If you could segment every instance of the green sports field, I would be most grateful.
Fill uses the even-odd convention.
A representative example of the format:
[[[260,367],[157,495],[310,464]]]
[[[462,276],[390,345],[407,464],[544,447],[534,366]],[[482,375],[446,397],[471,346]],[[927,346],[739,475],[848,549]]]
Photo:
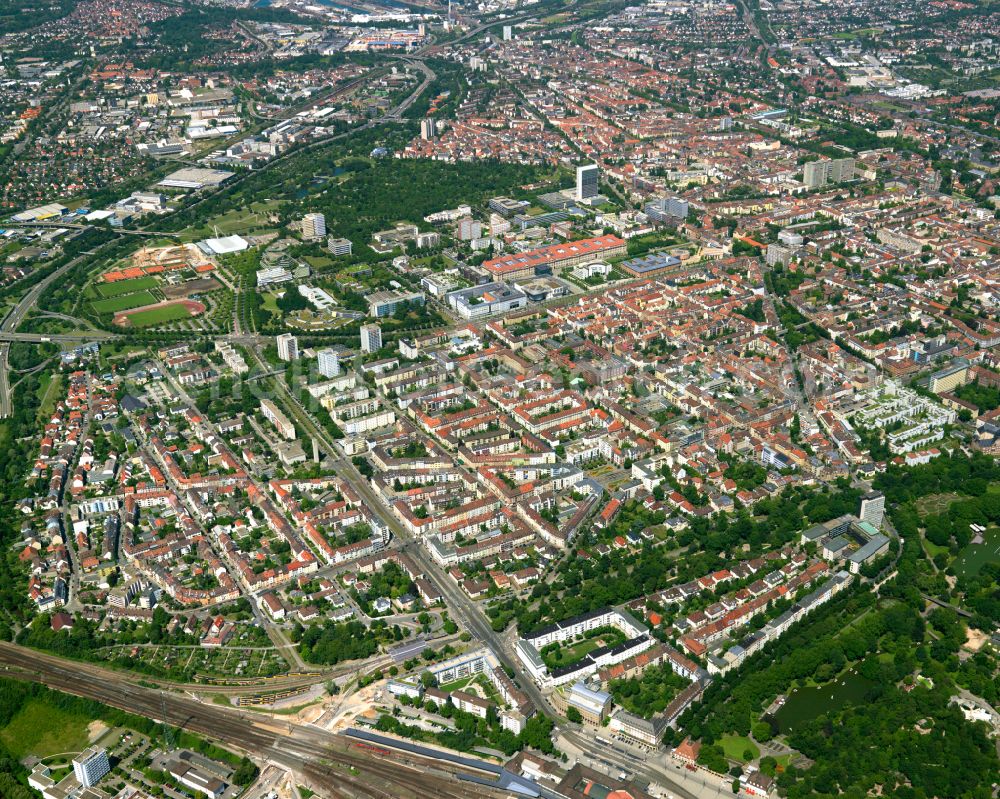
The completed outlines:
[[[143,327],[157,325],[180,320],[193,318],[185,305],[178,303],[135,313],[128,316],[129,322],[132,327]]]
[[[148,289],[133,293],[118,295],[95,301],[91,304],[98,313],[115,313],[133,308],[156,304],[159,300]]]
[[[983,535],[983,544],[969,544],[960,552],[951,565],[960,578],[967,578],[974,577],[987,562],[1000,562],[1000,528],[990,527]]]
[[[141,277],[112,283],[99,284],[94,287],[97,293],[102,297],[107,298],[155,288],[157,285],[157,281],[154,277],[148,276]]]

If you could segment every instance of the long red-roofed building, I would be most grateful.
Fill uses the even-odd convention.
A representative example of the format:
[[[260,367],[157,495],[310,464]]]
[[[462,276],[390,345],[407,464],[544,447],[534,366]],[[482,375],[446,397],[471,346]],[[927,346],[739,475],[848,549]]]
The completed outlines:
[[[483,263],[483,268],[499,279],[516,279],[525,278],[548,272],[555,268],[572,266],[599,258],[610,258],[627,254],[627,245],[625,240],[615,235],[607,235],[598,237],[574,241],[543,247],[517,254],[506,255],[491,259]]]

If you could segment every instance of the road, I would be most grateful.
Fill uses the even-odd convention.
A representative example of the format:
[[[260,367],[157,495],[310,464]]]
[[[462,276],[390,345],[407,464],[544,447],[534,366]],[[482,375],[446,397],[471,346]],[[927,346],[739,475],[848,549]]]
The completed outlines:
[[[570,746],[562,745],[567,749],[571,747],[588,760],[591,767],[605,770],[613,776],[618,776],[615,772],[623,772],[636,775],[653,782],[661,783],[665,782],[659,774],[648,774],[642,763],[637,758],[624,754],[623,751],[596,740],[596,735],[585,730],[576,731],[568,730],[562,733],[563,742],[568,742]],[[694,794],[687,791],[682,787],[671,784],[670,789],[677,799],[699,799]]]
[[[744,21],[751,33],[770,51],[773,49],[774,34],[771,32],[769,24],[765,16],[763,16],[764,25],[767,29],[766,35],[761,30],[757,23],[757,19],[747,0],[737,0],[737,4],[741,9]]]
[[[730,784],[721,785],[715,777],[702,771],[692,772],[680,767],[668,754],[660,752],[651,754],[641,753],[616,740],[610,744],[597,738],[607,738],[607,731],[594,731],[588,727],[579,731],[567,730],[562,733],[563,740],[589,760],[592,767],[603,769],[616,777],[622,772],[660,786],[676,799],[725,799],[732,796]]]
[[[62,340],[64,336],[46,336],[30,334],[15,334],[17,329],[37,302],[42,293],[55,281],[60,279],[86,258],[92,256],[85,253],[69,261],[31,287],[0,324],[0,338],[4,343],[0,344],[0,418],[8,418],[12,412],[12,401],[10,393],[9,370],[9,341],[22,340],[39,342]],[[95,340],[103,335],[96,332],[89,332],[71,340],[78,343],[82,340]]]
[[[289,159],[302,153],[316,149],[388,122],[399,121],[403,112],[410,107],[436,76],[430,68],[418,61],[414,55],[403,60],[424,72],[424,79],[414,91],[380,118],[371,120],[362,125],[340,133],[314,139],[306,144],[286,150],[257,169],[243,171],[234,178],[213,190],[200,192],[197,198],[191,203],[180,208],[175,213],[188,212],[206,202],[217,198],[220,194],[231,192],[251,176],[255,176],[266,170],[272,170]],[[345,86],[333,90],[329,96],[335,96],[353,89],[358,82],[378,76],[382,71],[374,71]],[[313,97],[309,103],[310,108],[322,99]],[[135,230],[147,232],[145,228],[141,227]],[[169,219],[172,215],[165,215],[161,219]],[[240,138],[246,137],[247,133],[242,132]]]
[[[15,222],[13,226],[27,228],[68,229],[75,230],[88,230],[93,229],[94,225],[79,223],[37,221],[33,222]],[[177,237],[178,233],[150,230],[146,229],[114,228],[112,232],[128,235],[151,237]]]
[[[406,110],[414,103],[436,77],[436,73],[422,61],[417,59],[404,59],[404,62],[420,71],[424,74],[424,78],[417,88],[385,116],[382,121],[398,120],[401,119]]]
[[[9,343],[13,341],[71,343],[113,337],[114,333],[40,335],[16,333],[17,328],[48,285],[71,269],[86,257],[93,257],[94,252],[79,256],[30,289],[0,326],[0,419],[11,415],[10,387],[8,372]],[[273,159],[258,170],[248,171],[213,191],[200,193],[193,203],[180,210],[188,211],[215,197],[220,193],[231,191],[250,176],[279,165],[287,159],[305,151],[321,147],[384,123],[398,121],[428,87],[436,77],[434,71],[422,61],[423,55],[417,53],[400,58],[408,65],[423,73],[423,80],[411,93],[383,116],[345,132],[317,139],[301,147],[290,149]],[[532,16],[526,14],[509,19],[481,25],[455,40],[451,44],[459,43],[489,28],[502,23],[509,24]],[[131,235],[153,237],[167,236],[176,237],[174,233],[140,227],[118,231]],[[382,73],[377,70],[332,91],[330,97],[353,90],[361,82]],[[78,223],[33,222],[24,226],[44,228],[61,227],[84,229],[90,226]],[[318,98],[312,98],[313,105]]]
[[[280,402],[290,414],[300,429],[317,441],[333,460],[336,473],[355,489],[373,512],[388,526],[397,541],[402,542],[401,549],[411,557],[427,577],[443,593],[454,620],[491,649],[502,664],[512,669],[521,676],[520,685],[541,713],[552,715],[548,702],[533,680],[523,672],[520,662],[513,655],[512,648],[506,645],[501,634],[495,632],[479,606],[434,562],[425,548],[413,539],[382,501],[350,460],[342,457],[331,439],[287,388],[283,379],[274,377],[271,383]],[[261,357],[259,348],[248,349],[259,369],[267,371],[270,367]]]
[[[293,718],[277,720],[237,709],[202,703],[184,694],[152,689],[129,681],[121,674],[90,664],[75,662],[5,643],[0,643],[0,664],[8,669],[7,676],[44,683],[57,690],[87,698],[191,732],[202,734],[261,760],[293,770],[303,781],[330,799],[418,799],[429,796],[444,799],[474,799],[497,796],[489,789],[455,781],[455,769],[417,756],[385,758],[356,747],[346,738],[311,725],[297,723]]]

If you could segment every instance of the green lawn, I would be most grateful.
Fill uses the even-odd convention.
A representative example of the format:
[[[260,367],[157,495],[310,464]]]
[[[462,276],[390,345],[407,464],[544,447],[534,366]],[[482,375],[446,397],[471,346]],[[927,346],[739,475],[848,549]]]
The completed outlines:
[[[157,287],[157,281],[154,277],[146,276],[127,280],[124,280],[112,283],[99,284],[94,287],[96,292],[102,297],[106,298],[151,289]]]
[[[747,762],[744,753],[748,750],[752,752],[752,759],[758,758],[760,754],[759,749],[755,743],[745,736],[724,736],[718,740],[718,744],[722,747],[727,758],[743,762]]]
[[[831,35],[832,39],[849,40],[856,39],[863,36],[872,36],[880,32],[878,28],[863,28],[851,31],[839,32]]]
[[[456,690],[461,690],[467,687],[474,677],[470,676],[439,686],[441,690],[449,693]]]
[[[961,551],[951,564],[960,579],[966,579],[975,576],[986,563],[1000,561],[1000,528],[992,527],[983,534],[984,542],[980,544],[970,544]]]
[[[543,660],[550,669],[568,665],[576,662],[592,651],[600,647],[617,645],[625,640],[625,635],[615,628],[603,628],[599,630],[591,631],[591,635],[580,640],[558,644],[551,644],[543,648],[540,653]]]
[[[125,294],[95,301],[92,304],[96,312],[108,314],[157,303],[158,299],[148,290],[143,290],[135,293]]]
[[[254,202],[247,206],[231,210],[207,220],[200,228],[189,228],[181,236],[182,240],[192,241],[216,234],[221,236],[233,234],[246,233],[251,231],[262,232],[268,229],[268,213],[281,205],[281,201],[273,200],[263,202]]]
[[[62,397],[60,396],[63,391],[63,379],[61,373],[57,372],[46,374],[40,381],[38,393],[40,402],[38,414],[39,418],[48,420],[55,409],[56,404]]]
[[[40,700],[30,700],[0,733],[0,740],[15,757],[22,758],[29,754],[42,757],[69,752],[78,752],[86,748],[88,741],[87,727],[92,719],[67,713]]]
[[[132,327],[145,327],[179,320],[192,318],[186,306],[180,303],[152,309],[129,315],[129,321]]]
[[[278,294],[275,292],[266,292],[261,295],[262,301],[262,308],[270,313],[280,316],[281,312],[277,305]]]

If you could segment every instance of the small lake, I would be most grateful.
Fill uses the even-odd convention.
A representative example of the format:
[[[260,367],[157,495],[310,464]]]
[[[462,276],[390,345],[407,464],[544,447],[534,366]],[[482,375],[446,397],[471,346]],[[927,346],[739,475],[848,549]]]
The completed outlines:
[[[793,731],[799,726],[832,709],[861,702],[874,683],[860,675],[855,671],[848,671],[831,682],[821,686],[794,689],[788,696],[785,703],[774,716],[780,732],[786,734]]]

